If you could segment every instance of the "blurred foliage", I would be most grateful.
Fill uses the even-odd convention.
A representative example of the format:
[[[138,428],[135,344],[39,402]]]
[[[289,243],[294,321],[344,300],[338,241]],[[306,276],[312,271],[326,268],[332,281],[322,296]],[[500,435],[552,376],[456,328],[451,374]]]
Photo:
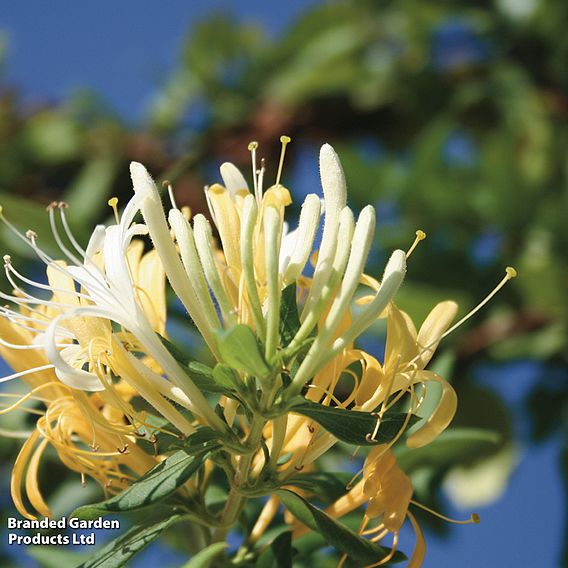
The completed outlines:
[[[112,194],[125,199],[130,190],[126,165],[132,159],[143,162],[158,177],[174,180],[178,202],[204,210],[201,187],[217,177],[212,168],[228,159],[248,169],[247,142],[257,139],[269,166],[277,163],[280,133],[293,136],[284,176],[303,193],[316,191],[317,173],[307,174],[306,159],[312,160],[317,146],[325,140],[335,144],[345,166],[352,205],[375,204],[378,212],[377,268],[392,247],[408,247],[417,228],[425,229],[429,237],[412,257],[408,279],[397,303],[419,320],[437,299],[455,298],[466,313],[491,289],[509,263],[521,274],[473,322],[450,337],[438,365],[445,365],[461,395],[456,427],[480,428],[489,437],[476,439],[464,459],[450,458],[453,438],[441,438],[420,466],[409,464],[420,499],[436,507],[440,485],[457,460],[464,467],[511,450],[516,435],[510,411],[498,393],[476,382],[490,363],[504,369],[512,362],[532,366],[535,385],[524,403],[535,441],[560,433],[568,456],[568,231],[568,64],[568,3],[551,0],[454,0],[450,2],[362,0],[324,3],[304,13],[285,33],[275,38],[254,24],[238,23],[224,13],[213,15],[188,32],[178,64],[155,96],[143,124],[128,128],[93,95],[79,95],[56,106],[25,108],[16,92],[5,85],[0,90],[0,199],[8,218],[23,229],[33,227],[47,247],[51,237],[44,206],[55,198],[71,204],[70,222],[83,242],[94,224],[110,213],[105,203]],[[1,227],[1,247],[25,258],[28,252]],[[503,459],[499,467],[514,468],[515,459]],[[499,443],[490,443],[490,431],[499,433]],[[15,450],[11,440],[1,453]]]

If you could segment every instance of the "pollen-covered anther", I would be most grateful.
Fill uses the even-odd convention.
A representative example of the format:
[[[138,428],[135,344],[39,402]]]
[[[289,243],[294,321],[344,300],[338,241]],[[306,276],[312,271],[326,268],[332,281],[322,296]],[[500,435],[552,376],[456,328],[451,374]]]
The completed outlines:
[[[471,518],[472,523],[475,524],[479,524],[480,522],[480,516],[476,513],[472,513]]]
[[[38,238],[38,234],[36,232],[31,229],[30,229],[26,231],[25,235],[30,241],[34,241]]]
[[[116,222],[118,224],[120,223],[120,219],[117,206],[118,206],[118,198],[116,197],[111,197],[107,202],[107,203],[112,209],[113,210]]]
[[[408,259],[411,255],[420,242],[426,238],[426,234],[425,232],[421,230],[417,230],[415,233],[415,239],[409,250],[408,250],[406,254],[406,258]]]
[[[7,254],[3,256],[3,260],[5,264],[5,266],[7,266],[11,265],[11,256]]]
[[[511,279],[512,279],[518,276],[516,275],[518,274],[516,269],[510,266],[508,267],[507,267],[505,271],[508,278]]]

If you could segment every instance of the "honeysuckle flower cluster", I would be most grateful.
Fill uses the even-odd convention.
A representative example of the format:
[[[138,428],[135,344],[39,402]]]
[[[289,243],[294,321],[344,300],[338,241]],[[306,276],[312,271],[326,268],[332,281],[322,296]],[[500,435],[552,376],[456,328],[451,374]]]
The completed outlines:
[[[394,298],[405,277],[407,259],[425,234],[419,230],[410,251],[394,250],[379,281],[364,273],[375,232],[375,211],[369,204],[356,216],[348,206],[344,174],[335,151],[327,144],[321,148],[320,167],[323,198],[316,192],[305,197],[296,229],[288,230],[284,213],[293,200],[280,180],[288,138],[282,136],[282,152],[275,183],[267,188],[264,165],[257,166],[258,144],[250,143],[253,185],[229,162],[221,166],[222,182],[205,188],[210,218],[177,206],[172,187],[167,184],[170,206],[166,214],[157,186],[141,163],[130,164],[134,195],[120,213],[117,199],[110,200],[115,222],[96,227],[85,249],[70,232],[65,203],[51,203],[47,212],[61,256],[53,259],[41,246],[41,238],[30,229],[23,235],[0,209],[1,222],[46,265],[47,284],[23,276],[5,255],[5,274],[14,291],[0,294],[8,304],[0,310],[0,353],[15,371],[1,382],[20,379],[30,390],[20,395],[5,394],[0,414],[19,409],[40,414],[33,432],[12,434],[26,438],[12,472],[12,498],[20,513],[30,519],[51,514],[37,481],[43,452],[51,444],[66,467],[101,484],[119,512],[117,497],[135,487],[140,479],[167,474],[173,448],[194,458],[195,469],[172,490],[186,498],[184,513],[210,529],[211,542],[223,540],[248,500],[270,495],[233,563],[248,561],[260,553],[255,545],[272,524],[283,502],[293,539],[311,530],[323,530],[324,539],[334,539],[312,519],[322,515],[335,527],[343,516],[358,509],[363,515],[359,532],[350,536],[363,548],[357,553],[342,540],[330,542],[345,555],[360,554],[361,565],[384,565],[397,558],[398,533],[407,518],[415,529],[418,541],[407,566],[420,566],[425,553],[424,537],[411,511],[413,486],[391,451],[395,443],[417,448],[431,443],[450,423],[458,406],[455,391],[445,379],[426,369],[440,340],[478,310],[515,272],[511,268],[496,289],[472,312],[452,326],[459,307],[451,300],[436,305],[418,330],[407,314],[396,306]],[[312,484],[319,458],[340,441],[371,448],[362,471],[323,511],[309,503],[310,494],[325,502],[325,496]],[[207,367],[167,339],[166,285],[174,291],[216,362]],[[384,362],[357,348],[354,342],[380,317],[388,321]],[[209,509],[204,498],[217,467],[226,477],[227,501],[222,509]],[[416,417],[431,384],[441,386],[440,402],[428,416]],[[391,534],[392,549],[364,547],[385,539]],[[138,411],[137,399],[144,399],[147,409]],[[319,251],[313,246],[322,226]],[[28,405],[35,400],[43,405],[42,411]],[[171,441],[162,448],[158,437]]]

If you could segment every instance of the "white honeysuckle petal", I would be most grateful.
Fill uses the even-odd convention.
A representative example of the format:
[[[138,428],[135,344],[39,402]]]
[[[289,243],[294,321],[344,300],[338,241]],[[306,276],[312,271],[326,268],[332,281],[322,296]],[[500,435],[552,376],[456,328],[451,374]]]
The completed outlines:
[[[288,267],[292,255],[295,249],[298,238],[299,232],[298,228],[292,231],[289,231],[288,223],[284,222],[282,230],[281,243],[279,255],[279,274],[283,275]]]
[[[403,281],[406,271],[406,253],[401,250],[395,250],[391,256],[386,266],[380,288],[375,297],[355,319],[346,331],[328,347],[324,346],[316,351],[313,344],[301,365],[290,387],[293,393],[299,393],[306,382],[326,364],[348,346],[370,326],[393,298]]]
[[[180,250],[182,261],[188,277],[194,288],[196,296],[208,318],[210,319],[214,328],[219,328],[221,327],[208,287],[199,258],[195,243],[194,235],[191,226],[180,210],[176,209],[170,209],[168,217],[169,222],[173,231]]]
[[[203,215],[199,214],[194,217],[194,232],[195,242],[200,261],[202,266],[208,283],[219,305],[225,322],[231,325],[236,323],[236,318],[234,312],[235,307],[231,302],[226,292],[221,280],[212,247],[212,233],[210,225],[206,218]]]
[[[368,205],[361,211],[354,230],[349,258],[341,286],[324,323],[319,333],[326,343],[340,323],[345,313],[350,307],[352,298],[357,288],[366,263],[375,232],[375,212],[372,206]]]
[[[115,225],[107,228],[104,244],[103,254],[105,270],[109,285],[113,293],[117,295],[119,300],[126,309],[130,311],[134,311],[136,302],[131,274],[126,259],[126,249],[129,243],[122,240],[123,235],[120,227]]]
[[[231,194],[233,198],[240,191],[244,190],[249,192],[248,183],[239,169],[233,164],[229,162],[226,162],[221,165],[220,170],[221,175],[225,187]]]
[[[345,314],[350,307],[352,298],[359,283],[360,277],[363,271],[374,236],[375,224],[375,217],[374,208],[369,205],[363,209],[356,224],[351,243],[349,257],[342,282],[338,293],[322,325],[319,326],[316,338],[298,371],[300,377],[306,376],[306,381],[312,375],[320,360],[326,355],[325,350],[341,322]],[[340,246],[345,244],[344,239],[340,239]],[[304,321],[308,321],[309,315]],[[322,294],[322,299],[326,295]]]
[[[339,220],[339,216],[346,204],[346,182],[339,158],[333,148],[328,144],[324,144],[320,151],[320,172],[325,204],[325,218],[321,244],[312,284],[302,315],[305,316],[318,300],[322,290],[329,277],[337,244],[337,231]]]
[[[381,285],[374,299],[368,304],[364,308],[358,316],[353,321],[349,329],[339,338],[334,343],[330,352],[334,356],[353,341],[360,335],[373,323],[394,297],[403,281],[406,273],[406,255],[405,251],[399,250],[395,250],[388,261],[381,281]],[[329,361],[329,356],[325,358]]]
[[[286,235],[281,247],[281,263],[286,265],[281,271],[285,284],[295,281],[302,273],[312,251],[315,237],[319,226],[321,210],[321,200],[316,194],[309,194],[304,201],[301,212],[297,229]],[[282,261],[283,253],[287,259]]]
[[[297,348],[301,342],[306,339],[318,323],[320,318],[340,281],[344,273],[350,253],[355,223],[352,211],[348,206],[341,211],[338,230],[338,246],[337,246],[330,276],[320,295],[318,300],[309,312],[305,315],[300,328],[289,345],[289,349],[293,350]],[[315,350],[311,351],[305,359],[309,359],[314,356]]]
[[[102,225],[97,225],[94,230],[89,240],[86,250],[86,259],[91,260],[94,255],[102,250],[104,242],[106,226]]]
[[[109,308],[116,304],[109,287],[107,283],[100,280],[84,267],[70,266],[65,269],[73,278],[77,282],[86,290],[89,296],[96,305],[100,307]]]
[[[132,180],[135,193],[140,199],[140,207],[149,231],[150,236],[161,259],[168,279],[174,291],[190,315],[210,349],[217,357],[217,351],[213,334],[213,327],[198,302],[195,291],[188,278],[172,240],[159,195],[154,182],[144,167],[136,162],[132,162],[130,167]]]

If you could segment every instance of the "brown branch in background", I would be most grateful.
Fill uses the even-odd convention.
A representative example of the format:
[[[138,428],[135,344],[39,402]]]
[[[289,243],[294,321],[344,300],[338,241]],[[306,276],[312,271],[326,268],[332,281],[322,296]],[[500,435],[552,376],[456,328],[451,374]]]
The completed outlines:
[[[522,311],[508,316],[500,316],[484,322],[472,329],[460,343],[457,350],[457,357],[462,363],[477,356],[482,352],[494,345],[508,339],[545,328],[554,321],[548,316],[534,312]]]

